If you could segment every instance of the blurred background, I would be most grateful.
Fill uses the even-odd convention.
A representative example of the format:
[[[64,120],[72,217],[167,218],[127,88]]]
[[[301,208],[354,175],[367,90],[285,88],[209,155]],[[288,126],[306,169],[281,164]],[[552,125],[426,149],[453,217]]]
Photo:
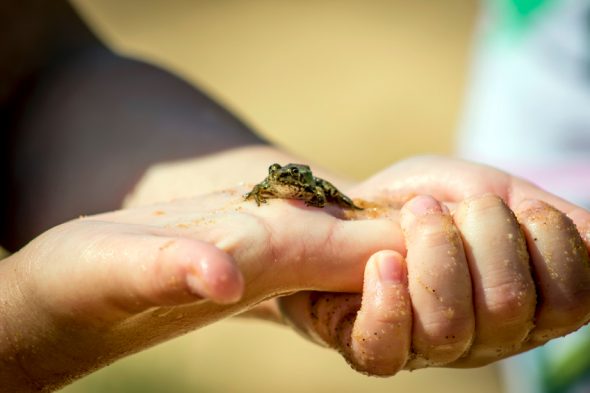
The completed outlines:
[[[198,85],[229,108],[264,136],[298,154],[360,179],[402,157],[428,152],[450,153],[464,86],[477,1],[471,0],[447,0],[443,2],[369,1],[275,1],[153,0],[149,1],[77,0],[73,3],[104,41],[121,52],[155,63]]]
[[[157,64],[201,87],[268,139],[309,160],[346,175],[360,179],[404,157],[424,153],[451,154],[464,91],[477,2],[473,0],[447,0],[439,2],[379,1],[296,1],[134,0],[75,0],[73,4],[102,39],[119,52]],[[494,367],[469,370],[428,370],[411,373],[404,372],[392,379],[367,378],[352,371],[336,353],[312,345],[285,328],[254,321],[230,320],[201,330],[125,359],[62,390],[68,393],[121,392],[359,392],[497,392],[501,390]]]

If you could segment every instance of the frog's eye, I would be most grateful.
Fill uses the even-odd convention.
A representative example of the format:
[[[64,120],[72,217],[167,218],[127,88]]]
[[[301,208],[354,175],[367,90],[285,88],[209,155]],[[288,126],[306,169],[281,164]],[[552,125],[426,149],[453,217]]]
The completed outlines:
[[[295,175],[299,173],[299,169],[297,167],[293,167],[292,169],[291,167],[291,173]]]
[[[275,172],[281,168],[281,166],[279,164],[276,163],[272,164],[269,168],[269,174],[273,172]]]

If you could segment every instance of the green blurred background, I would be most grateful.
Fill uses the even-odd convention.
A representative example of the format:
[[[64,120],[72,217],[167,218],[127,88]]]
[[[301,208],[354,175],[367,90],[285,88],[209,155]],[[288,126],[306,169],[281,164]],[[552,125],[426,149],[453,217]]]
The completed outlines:
[[[461,106],[477,9],[475,0],[415,1],[341,1],[149,0],[74,0],[74,4],[100,36],[116,50],[161,65],[205,89],[267,138],[312,162],[359,179],[403,157],[427,153],[451,154]],[[123,360],[62,390],[68,393],[121,392],[435,392],[497,392],[501,390],[495,368],[489,367],[471,370],[424,370],[383,380],[355,374],[334,352],[316,347],[285,328],[257,321],[232,320],[222,322]]]

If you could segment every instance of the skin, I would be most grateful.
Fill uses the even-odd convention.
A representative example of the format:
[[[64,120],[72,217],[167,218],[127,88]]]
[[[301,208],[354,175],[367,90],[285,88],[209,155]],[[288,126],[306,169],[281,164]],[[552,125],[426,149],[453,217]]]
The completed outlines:
[[[572,265],[581,269],[566,285],[564,292],[572,304],[562,312],[567,316],[556,321],[552,335],[536,340],[525,332],[531,329],[531,314],[541,315],[547,303],[535,303],[542,294],[530,285],[530,276],[537,285],[534,267],[544,262],[532,251],[545,244],[562,245],[583,242],[587,252],[590,242],[590,216],[588,212],[507,173],[485,166],[443,157],[418,157],[400,162],[358,185],[313,165],[322,177],[335,179],[354,197],[400,208],[399,216],[412,217],[413,197],[422,194],[416,202],[419,220],[406,219],[406,233],[415,233],[414,239],[420,239],[421,234],[450,232],[455,233],[439,246],[405,239],[405,248],[400,253],[402,268],[408,270],[411,261],[406,259],[413,248],[412,265],[415,277],[420,274],[423,261],[446,260],[444,244],[457,243],[457,232],[463,247],[463,255],[470,273],[469,281],[447,282],[439,278],[434,282],[436,291],[451,293],[473,287],[474,309],[466,319],[454,318],[445,329],[432,331],[427,338],[415,337],[423,342],[440,342],[455,323],[474,326],[471,335],[464,336],[456,345],[455,354],[472,342],[463,358],[443,365],[450,367],[477,367],[516,353],[537,347],[550,339],[576,330],[588,321],[585,312],[589,307],[585,289],[589,280],[585,266],[586,254],[581,250]],[[354,369],[373,375],[390,376],[402,369],[424,367],[431,363],[429,350],[420,357],[428,359],[419,364],[408,350],[414,341],[413,318],[391,320],[389,311],[410,300],[415,313],[432,303],[425,297],[418,303],[406,285],[408,295],[385,296],[383,291],[370,291],[375,285],[366,284],[362,295],[345,295],[347,300],[319,302],[325,296],[331,298],[342,296],[334,293],[300,293],[263,303],[244,315],[260,317],[280,323],[286,319],[288,324],[313,341],[341,352]],[[296,158],[270,147],[253,147],[231,151],[221,156],[175,164],[163,164],[151,170],[128,202],[134,204],[150,203],[158,199],[158,185],[181,185],[173,191],[179,195],[190,195],[194,190],[194,183],[183,181],[189,173],[196,174],[201,185],[214,188],[240,179],[256,182],[254,174],[264,168],[264,162],[296,161]],[[482,255],[489,251],[495,233],[518,235],[492,250],[510,256],[508,264],[483,263]],[[366,341],[342,332],[352,332],[352,325],[360,329],[383,331],[370,350]],[[379,253],[369,259],[364,275],[364,283],[376,283],[380,280],[373,266]],[[547,216],[558,216],[565,224],[558,229],[550,225],[539,225]],[[508,281],[495,299],[483,296],[495,285],[503,280]],[[532,216],[543,236],[527,237]],[[547,285],[545,299],[559,296],[560,287]],[[330,303],[330,308],[319,314],[312,311],[310,304]],[[441,202],[443,211],[450,208],[452,221],[449,226],[449,212],[442,220],[435,206]],[[382,210],[366,209],[355,214],[371,215],[390,214]],[[572,264],[567,258],[558,258],[553,261],[560,268]],[[526,254],[522,256],[522,242],[518,240],[521,227],[526,239]],[[337,312],[347,317],[342,320],[327,318]],[[339,326],[339,335],[329,332],[328,326]],[[395,331],[394,326],[406,326],[405,335]],[[490,223],[487,227],[475,225],[482,219]],[[422,312],[422,319],[427,319],[432,310]],[[530,204],[539,204],[544,208],[529,209]],[[373,354],[372,359],[362,356],[362,351]],[[227,172],[226,168],[231,166],[239,170]],[[209,178],[217,180],[214,184],[208,183]],[[214,176],[198,176],[213,172]],[[504,321],[513,321],[503,327]]]
[[[537,240],[527,244],[528,262],[536,271],[550,263],[534,255],[564,255],[553,251],[574,239],[582,240],[563,210],[575,217],[588,247],[588,213],[503,173],[475,165],[444,159],[421,159],[396,165],[350,191],[364,199],[400,204],[401,210],[380,210],[388,219],[362,219],[371,209],[359,210],[357,220],[343,220],[330,215],[330,210],[309,208],[300,202],[273,200],[263,209],[241,200],[245,187],[79,219],[54,228],[0,264],[1,287],[0,380],[13,391],[49,391],[121,357],[228,316],[243,312],[274,295],[300,291],[282,299],[279,305],[290,324],[311,337],[340,351],[356,370],[375,375],[391,375],[401,369],[429,366],[470,367],[490,362],[488,352],[474,349],[500,347],[519,352],[548,340],[547,332],[558,335],[575,330],[587,321],[588,291],[587,255],[579,249],[578,259],[551,258],[551,268],[567,281],[554,281],[551,274],[519,277],[523,270],[518,259],[475,275],[473,269],[472,255],[484,255],[492,237],[503,233],[514,203],[519,223]],[[456,195],[453,218],[442,203],[429,196],[413,196],[409,190],[423,191],[425,178],[435,193],[443,194],[431,178],[440,179],[444,171],[472,182],[463,194]],[[242,150],[190,166],[175,166],[154,174],[170,181],[181,179],[183,173],[212,173],[253,154],[252,150]],[[275,301],[267,301],[254,308],[256,315],[279,319]],[[478,298],[478,287],[484,295],[505,276],[505,298]],[[503,255],[518,255],[518,242],[507,241],[498,245]],[[281,156],[285,153],[256,148],[260,160]],[[467,224],[486,218],[491,222],[488,233]],[[453,262],[456,269],[432,270],[428,261],[438,260],[441,267]],[[482,194],[490,184],[503,198]],[[528,284],[533,278],[541,283],[539,294]],[[535,196],[544,198],[555,207],[528,199]],[[488,326],[499,335],[485,334],[481,327]],[[533,313],[539,319],[533,331],[530,323]],[[466,207],[461,220],[456,219],[463,203]],[[447,253],[461,243],[463,252]],[[422,352],[409,354],[416,342]],[[530,301],[539,296],[545,300],[539,305]],[[451,306],[456,310],[452,315],[444,312]],[[448,191],[461,192],[450,183]],[[210,172],[192,171],[208,167]],[[513,323],[503,323],[508,315]]]
[[[249,309],[267,298],[300,290],[361,291],[363,265],[371,254],[383,248],[403,248],[398,226],[391,220],[343,221],[321,210],[278,199],[263,209],[242,200],[246,188],[232,188],[199,197],[81,218],[54,228],[36,239],[25,248],[0,263],[0,274],[3,284],[0,290],[0,379],[2,387],[12,391],[49,391],[124,356],[186,332]],[[284,220],[288,220],[294,224],[285,228]]]
[[[413,369],[432,366],[445,367],[477,367],[541,345],[551,339],[573,332],[587,323],[590,317],[590,264],[588,253],[590,242],[590,214],[585,210],[543,191],[529,183],[492,168],[456,160],[433,157],[422,157],[401,162],[371,178],[351,191],[352,195],[364,199],[406,201],[400,212],[400,225],[405,236],[406,252],[389,251],[372,256],[365,270],[365,290],[362,296],[340,299],[333,294],[301,293],[280,300],[283,314],[303,333],[341,352],[354,369],[374,375],[390,376],[402,369]],[[406,280],[381,281],[381,288],[371,285],[378,282],[377,265],[384,258],[408,273]],[[312,310],[324,297],[332,298],[328,307]]]

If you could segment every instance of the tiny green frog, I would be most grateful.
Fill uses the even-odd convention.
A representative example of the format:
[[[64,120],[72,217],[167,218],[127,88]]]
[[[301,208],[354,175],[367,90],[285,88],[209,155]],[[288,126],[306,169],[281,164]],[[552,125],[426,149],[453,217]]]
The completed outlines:
[[[352,200],[341,192],[329,182],[320,178],[314,176],[309,166],[301,164],[290,164],[283,166],[276,163],[269,167],[268,176],[260,183],[254,186],[252,190],[243,197],[247,200],[254,199],[259,207],[261,203],[266,203],[268,198],[296,199],[305,201],[306,205],[320,208],[325,206],[328,202],[344,208],[362,210],[362,208],[356,206]]]

